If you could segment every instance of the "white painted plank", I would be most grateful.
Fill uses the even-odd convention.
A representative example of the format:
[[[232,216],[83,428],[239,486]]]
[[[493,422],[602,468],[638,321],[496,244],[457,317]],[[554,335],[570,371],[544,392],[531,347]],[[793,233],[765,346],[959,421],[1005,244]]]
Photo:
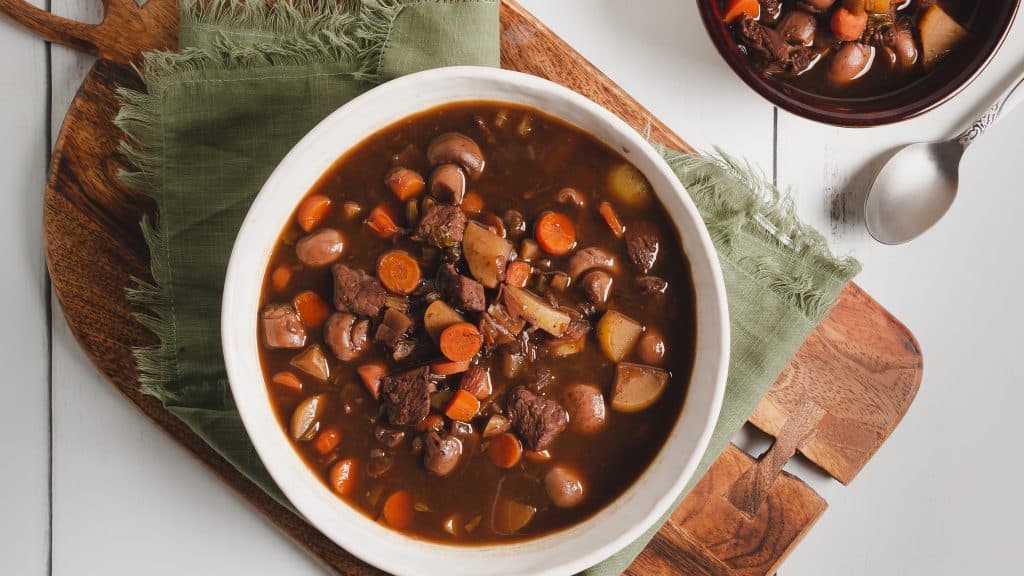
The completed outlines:
[[[5,521],[0,522],[0,574],[45,574],[49,560],[49,358],[47,320],[48,288],[42,250],[41,211],[48,153],[46,45],[10,22],[0,19],[0,118],[0,128],[5,136],[0,143],[0,172],[5,183],[0,221],[0,265],[7,279],[0,290],[0,298],[7,303],[0,340],[0,362],[11,370],[4,382],[5,397],[0,406],[0,436],[4,452],[3,476],[0,482],[0,507]]]
[[[85,574],[137,574],[141,565],[147,575],[214,574],[320,574],[320,568],[195,459],[135,410],[88,362],[67,327],[57,301],[53,303],[53,439],[53,575],[62,576]],[[65,113],[93,59],[56,45],[53,49],[53,133],[56,138]],[[54,0],[53,12],[91,22],[100,20],[100,3],[89,0]]]
[[[176,576],[182,574],[320,574],[320,568],[188,453],[139,413],[93,367],[77,345],[58,308],[54,314],[54,468],[53,575],[62,576],[85,574],[132,575],[142,572],[151,576]]]
[[[826,571],[830,576],[1000,574],[1017,563],[1018,532],[1012,521],[1024,514],[1015,478],[1019,409],[1024,400],[1024,370],[1018,361],[1024,312],[1020,305],[1020,287],[1024,281],[1018,250],[1024,243],[1024,230],[1019,221],[1024,205],[1019,176],[1024,109],[1007,118],[972,146],[961,172],[960,197],[941,225],[907,246],[887,247],[874,243],[864,230],[859,210],[852,210],[845,224],[830,220],[828,190],[845,190],[858,195],[877,166],[876,159],[900,144],[951,136],[992,98],[1024,63],[1024,22],[1018,20],[1001,52],[979,80],[948,105],[921,118],[895,126],[863,130],[845,130],[816,125],[788,115],[780,117],[779,181],[797,189],[803,214],[824,229],[841,248],[852,251],[866,264],[859,283],[915,332],[924,350],[925,370],[921,391],[905,420],[850,487],[820,480],[812,483],[830,503],[829,511],[781,569],[784,576],[816,576]]]
[[[757,163],[770,176],[773,162],[773,107],[750,90],[724,63],[710,42],[699,15],[696,2],[663,0],[602,0],[583,2],[552,2],[548,0],[519,0],[523,5],[694,147],[704,150],[717,146]]]

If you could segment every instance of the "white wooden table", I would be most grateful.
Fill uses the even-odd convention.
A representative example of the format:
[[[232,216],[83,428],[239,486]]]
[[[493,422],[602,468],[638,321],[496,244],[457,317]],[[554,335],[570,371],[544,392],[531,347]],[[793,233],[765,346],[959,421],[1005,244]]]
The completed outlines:
[[[1018,250],[1024,246],[1024,188],[1020,183],[1024,110],[1007,119],[972,148],[961,176],[962,196],[941,226],[907,247],[875,245],[864,232],[856,199],[880,160],[898,144],[950,135],[982,108],[1024,64],[1024,20],[1018,20],[1002,50],[978,81],[940,110],[897,126],[859,131],[818,125],[774,109],[734,77],[709,44],[692,0],[603,0],[584,2],[521,0],[526,6],[693,145],[704,149],[716,145],[756,162],[783,187],[794,189],[802,216],[827,234],[839,252],[856,254],[866,266],[858,282],[914,330],[925,352],[926,368],[922,390],[903,423],[850,487],[842,487],[808,465],[790,464],[830,502],[830,510],[782,568],[784,576],[1011,574],[1020,550],[1014,519],[1024,515],[1024,500],[1019,498],[1018,417],[1024,398],[1022,343],[1024,273]],[[49,289],[42,252],[41,203],[50,149],[67,107],[92,60],[60,47],[51,47],[0,20],[0,178],[4,182],[0,226],[5,328],[0,331],[0,355],[7,370],[0,407],[0,575],[319,574],[320,568],[119,397],[80,352]],[[46,7],[62,15],[97,21],[100,13],[96,0],[48,0]],[[765,440],[749,430],[739,441],[756,454]]]

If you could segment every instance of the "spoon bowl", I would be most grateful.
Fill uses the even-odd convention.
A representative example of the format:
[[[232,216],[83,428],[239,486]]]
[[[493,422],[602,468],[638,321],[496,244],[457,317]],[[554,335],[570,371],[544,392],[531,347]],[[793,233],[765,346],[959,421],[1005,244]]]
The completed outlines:
[[[922,234],[939,221],[951,207],[957,193],[959,164],[964,148],[954,140],[934,143],[919,143],[904,147],[885,163],[875,178],[865,202],[865,222],[869,233],[879,242],[891,245],[904,243]]]
[[[1024,97],[1024,91],[1018,91],[1024,80],[1023,71],[986,112],[955,138],[939,142],[911,144],[901,149],[884,164],[875,177],[865,199],[864,215],[867,231],[879,242],[892,245],[905,243],[919,236],[936,224],[949,210],[957,194],[959,165],[965,150],[1004,114],[1017,105]]]

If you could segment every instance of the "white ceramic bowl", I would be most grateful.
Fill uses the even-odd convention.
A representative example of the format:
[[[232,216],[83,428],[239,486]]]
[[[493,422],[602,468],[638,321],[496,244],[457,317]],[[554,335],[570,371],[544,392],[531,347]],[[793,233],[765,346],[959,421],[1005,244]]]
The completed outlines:
[[[446,575],[457,576],[569,575],[605,559],[642,534],[667,511],[692,476],[706,448],[718,416],[724,392],[728,359],[729,330],[725,289],[715,250],[694,204],[656,151],[637,133],[616,116],[567,88],[532,76],[490,68],[454,67],[423,72],[392,81],[356,98],[326,118],[293,148],[272,174],[254,202],[238,234],[227,271],[222,308],[222,339],[224,356],[234,398],[246,428],[262,460],[282,491],[307,520],[340,546],[370,564],[400,576]],[[599,513],[571,528],[525,542],[473,547],[448,545],[414,539],[376,523],[335,496],[303,463],[278,423],[271,406],[258,359],[258,309],[262,279],[273,248],[298,202],[343,153],[378,131],[414,113],[456,101],[503,101],[534,107],[583,129],[618,151],[644,173],[678,227],[692,271],[697,301],[697,334],[695,364],[681,417],[655,460],[633,486]]]

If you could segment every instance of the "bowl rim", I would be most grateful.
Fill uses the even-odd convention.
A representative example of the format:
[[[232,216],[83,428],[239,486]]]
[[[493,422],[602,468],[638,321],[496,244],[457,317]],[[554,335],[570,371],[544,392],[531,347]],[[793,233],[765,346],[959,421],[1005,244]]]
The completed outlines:
[[[1019,11],[1021,0],[1011,0],[1009,14],[987,52],[975,55],[961,71],[935,91],[926,93],[904,105],[893,108],[882,105],[876,110],[856,111],[830,110],[820,107],[827,99],[841,104],[845,99],[821,97],[822,103],[816,104],[791,96],[775,85],[780,83],[773,81],[754,68],[746,58],[732,47],[735,43],[716,10],[717,0],[696,0],[702,22],[718,53],[726,62],[735,74],[749,87],[770,103],[788,112],[807,119],[834,126],[860,128],[892,124],[918,117],[943,105],[965,90],[989,65],[1004,43]],[[885,98],[877,98],[878,102],[883,103]]]
[[[454,571],[450,574],[514,574],[517,567],[499,566],[497,572],[487,572],[485,561],[528,554],[546,563],[520,567],[530,574],[573,574],[607,558],[636,539],[666,513],[692,477],[708,446],[723,403],[729,356],[729,322],[724,280],[715,249],[698,211],[667,164],[646,140],[614,114],[563,86],[530,75],[493,68],[462,66],[429,70],[402,77],[365,92],[330,114],[295,145],[273,172],[253,202],[235,240],[227,269],[222,305],[222,345],[229,382],[241,419],[266,469],[293,506],[318,529],[345,550],[368,563],[398,575],[423,573],[425,557],[461,551],[469,558],[466,572]],[[659,454],[625,493],[579,524],[522,542],[478,546],[452,545],[418,539],[382,526],[334,495],[306,466],[287,439],[271,407],[256,348],[258,305],[263,282],[252,282],[252,277],[263,279],[272,248],[299,200],[310,190],[291,181],[304,171],[310,186],[345,152],[383,128],[417,113],[452,102],[473,101],[503,101],[521,104],[530,99],[557,104],[602,124],[588,128],[536,104],[524,103],[574,125],[611,145],[595,131],[613,130],[627,157],[648,177],[683,239],[692,271],[699,264],[701,272],[694,272],[698,333],[696,354],[683,409]],[[505,98],[453,97],[428,105],[382,111],[380,127],[346,137],[350,142],[339,142],[337,132],[346,133],[345,122],[377,108],[395,93],[414,101],[426,90],[456,81],[504,93]],[[628,514],[626,504],[642,496],[639,487],[653,483],[669,486],[660,494],[646,496],[648,509]],[[667,451],[691,427],[696,438],[685,455]],[[639,517],[630,525],[621,526],[599,521],[613,514]],[[582,552],[564,558],[554,544]],[[288,207],[284,215],[270,213],[278,203]],[[325,165],[321,157],[331,150],[332,159]],[[691,413],[695,404],[702,411]]]

